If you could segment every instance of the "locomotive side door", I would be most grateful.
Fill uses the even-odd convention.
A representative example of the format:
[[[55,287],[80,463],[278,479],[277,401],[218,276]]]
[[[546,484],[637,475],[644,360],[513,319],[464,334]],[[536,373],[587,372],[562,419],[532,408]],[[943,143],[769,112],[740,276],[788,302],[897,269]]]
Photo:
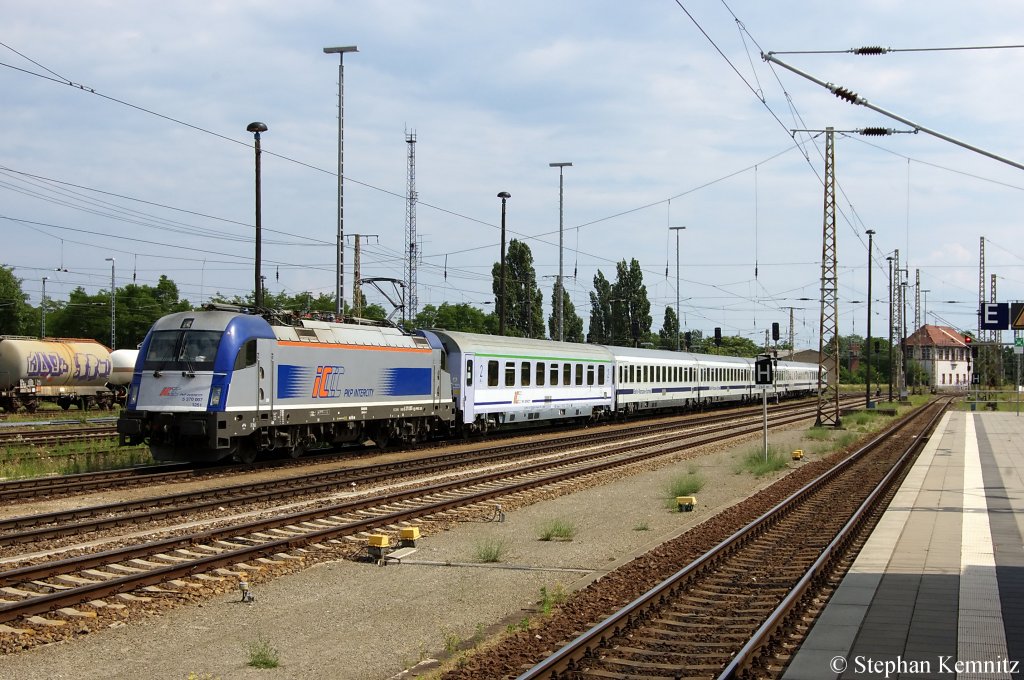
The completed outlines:
[[[261,419],[265,417],[269,418],[270,414],[264,417],[261,413],[273,410],[274,355],[270,345],[262,343],[257,356],[258,372],[258,389],[256,410]]]

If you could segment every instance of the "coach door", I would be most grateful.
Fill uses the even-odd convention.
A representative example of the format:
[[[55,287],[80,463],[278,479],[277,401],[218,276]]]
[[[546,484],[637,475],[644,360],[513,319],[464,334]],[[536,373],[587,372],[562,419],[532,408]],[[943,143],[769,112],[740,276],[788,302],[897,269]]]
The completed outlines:
[[[475,417],[475,395],[476,383],[479,378],[477,374],[479,370],[476,365],[475,354],[471,353],[464,353],[461,355],[462,365],[460,366],[462,389],[462,395],[460,407],[463,412],[463,418],[464,422],[468,423],[472,422]]]

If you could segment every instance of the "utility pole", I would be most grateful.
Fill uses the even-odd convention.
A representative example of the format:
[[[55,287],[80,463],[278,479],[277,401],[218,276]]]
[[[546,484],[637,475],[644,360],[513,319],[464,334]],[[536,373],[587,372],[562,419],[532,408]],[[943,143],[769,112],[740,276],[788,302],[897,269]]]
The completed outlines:
[[[679,247],[679,234],[681,230],[685,230],[686,226],[679,226],[677,227],[669,227],[670,230],[676,232],[676,270],[676,312],[677,316],[676,343],[676,352],[680,351],[680,340],[681,330],[680,321],[681,317],[680,306],[680,299],[679,278],[680,274]]]
[[[555,163],[549,163],[549,167],[559,167],[559,272],[557,282],[557,292],[554,303],[557,314],[558,341],[564,341],[564,285],[563,262],[563,246],[564,240],[563,236],[564,218],[564,181],[563,172],[564,168],[573,166],[572,162],[559,162]]]
[[[353,315],[356,317],[361,317],[363,312],[362,305],[361,282],[361,243],[360,239],[364,238],[368,240],[371,237],[375,238],[379,235],[373,234],[369,235],[353,234],[352,237],[354,241],[353,284]]]

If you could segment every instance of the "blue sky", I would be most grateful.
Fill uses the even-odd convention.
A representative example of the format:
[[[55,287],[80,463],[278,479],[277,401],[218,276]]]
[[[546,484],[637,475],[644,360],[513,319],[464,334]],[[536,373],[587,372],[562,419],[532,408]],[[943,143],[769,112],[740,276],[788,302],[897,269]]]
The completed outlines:
[[[904,51],[870,58],[840,52],[864,44],[906,49],[1020,45],[1024,4],[992,1],[976,7],[950,2],[779,3],[568,0],[561,2],[184,1],[173,3],[99,1],[7,3],[0,35],[0,236],[0,263],[14,267],[34,305],[47,275],[47,295],[62,300],[74,287],[108,290],[113,256],[118,286],[171,276],[189,301],[248,292],[253,288],[253,149],[247,123],[262,120],[263,269],[269,290],[333,292],[335,275],[338,56],[323,54],[323,46],[358,45],[359,53],[345,56],[345,233],[373,235],[362,247],[362,275],[402,278],[408,131],[416,132],[420,303],[490,301],[490,270],[499,250],[500,191],[509,191],[507,232],[529,242],[547,305],[558,268],[558,172],[550,162],[573,162],[565,171],[565,260],[566,286],[586,322],[593,277],[598,268],[612,279],[616,260],[636,258],[643,267],[656,330],[676,298],[676,243],[669,226],[686,226],[680,237],[680,294],[686,328],[760,338],[774,320],[786,327],[793,306],[798,347],[817,346],[823,191],[823,137],[791,129],[906,127],[870,110],[844,103],[819,86],[760,59],[760,51],[834,50],[840,53],[779,55],[786,62],[915,122],[1017,162],[1024,162],[1019,126],[1024,50]],[[866,333],[867,229],[875,229],[873,334],[887,333],[886,256],[897,248],[913,282],[919,269],[930,322],[975,327],[979,240],[985,237],[987,274],[997,274],[1000,300],[1021,299],[1024,259],[1017,221],[1024,204],[1023,171],[921,132],[882,138],[836,135],[840,332]],[[346,254],[346,296],[351,300],[352,242]]]

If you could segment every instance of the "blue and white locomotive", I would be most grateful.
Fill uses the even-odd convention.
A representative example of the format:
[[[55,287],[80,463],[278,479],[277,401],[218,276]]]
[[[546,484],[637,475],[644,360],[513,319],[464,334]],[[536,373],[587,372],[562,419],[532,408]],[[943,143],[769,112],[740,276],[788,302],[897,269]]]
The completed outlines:
[[[450,382],[442,367],[443,351],[424,337],[409,335],[394,327],[303,320],[297,325],[272,325],[259,316],[223,311],[175,313],[157,320],[142,344],[123,413],[117,427],[123,446],[147,442],[156,460],[212,461],[231,456],[251,462],[260,451],[284,450],[297,457],[312,446],[372,440],[382,446],[393,440],[409,442],[432,437],[437,430],[447,430],[453,418]]]
[[[760,388],[754,388],[754,359],[491,336],[433,329],[410,333],[382,324],[339,323],[305,319],[292,324],[270,324],[264,317],[223,310],[174,313],[155,322],[141,347],[118,428],[121,445],[148,444],[156,460],[216,461],[230,456],[249,463],[262,451],[284,451],[296,457],[315,446],[371,441],[382,447],[396,441],[408,443],[455,433],[480,433],[506,427],[547,422],[589,421],[648,412],[700,408],[720,402],[746,402],[760,398]],[[816,393],[818,365],[779,361],[769,395],[782,397]]]

